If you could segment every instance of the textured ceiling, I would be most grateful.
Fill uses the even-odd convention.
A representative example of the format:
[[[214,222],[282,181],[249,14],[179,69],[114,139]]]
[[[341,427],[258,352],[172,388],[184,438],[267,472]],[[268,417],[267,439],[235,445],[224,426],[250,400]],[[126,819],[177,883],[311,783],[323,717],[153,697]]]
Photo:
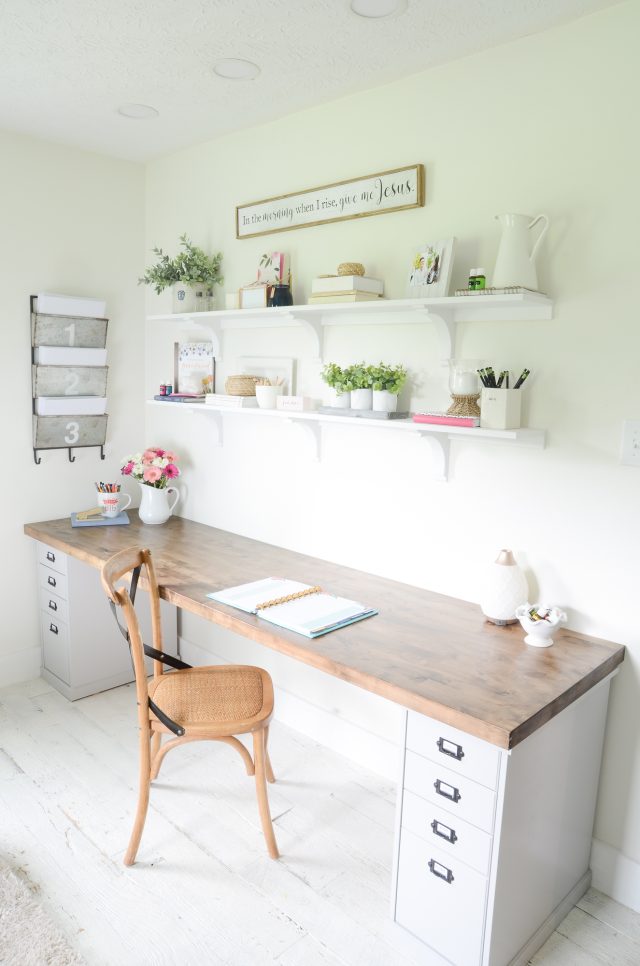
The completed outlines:
[[[55,0],[0,0],[0,127],[128,159],[145,160],[206,139],[399,78],[491,46],[565,22],[614,3],[609,0],[411,0],[405,12],[394,18],[367,21],[352,14],[346,0]],[[263,69],[257,80],[240,82],[221,79],[211,71],[217,60],[229,57],[248,58]],[[131,102],[152,105],[161,113],[153,120],[135,121],[116,114],[118,105]]]

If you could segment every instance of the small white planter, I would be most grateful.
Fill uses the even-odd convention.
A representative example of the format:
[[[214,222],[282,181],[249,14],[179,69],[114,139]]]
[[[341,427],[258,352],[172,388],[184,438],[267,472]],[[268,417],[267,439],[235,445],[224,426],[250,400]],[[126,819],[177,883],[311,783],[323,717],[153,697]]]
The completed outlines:
[[[373,390],[372,397],[372,407],[374,411],[383,412],[396,412],[398,404],[398,395],[385,390],[378,391]]]
[[[351,408],[363,410],[372,410],[372,389],[368,388],[369,389],[356,389],[351,391]]]
[[[327,387],[326,406],[345,409],[350,408],[351,402],[351,393],[347,392],[339,393],[332,387]]]
[[[255,388],[258,407],[265,409],[275,409],[277,404],[277,398],[283,393],[283,386],[270,386],[257,385]]]
[[[214,302],[213,285],[206,283],[189,282],[191,283],[176,282],[173,286],[173,313],[191,313],[201,311],[208,311],[213,308]]]

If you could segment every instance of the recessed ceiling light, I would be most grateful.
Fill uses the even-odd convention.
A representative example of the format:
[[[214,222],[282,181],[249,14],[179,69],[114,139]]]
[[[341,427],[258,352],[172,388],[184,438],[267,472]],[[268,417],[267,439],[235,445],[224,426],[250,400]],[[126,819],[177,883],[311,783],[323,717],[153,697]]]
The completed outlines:
[[[127,118],[143,120],[144,119],[151,119],[157,117],[159,114],[158,110],[148,105],[133,103],[120,105],[117,110],[119,114]]]
[[[227,58],[217,62],[213,68],[215,74],[226,79],[241,80],[248,80],[253,79],[261,73],[260,68],[255,64],[246,60],[231,58]]]
[[[373,19],[378,19],[401,14],[407,9],[407,0],[351,0],[351,10],[357,15],[364,18]]]

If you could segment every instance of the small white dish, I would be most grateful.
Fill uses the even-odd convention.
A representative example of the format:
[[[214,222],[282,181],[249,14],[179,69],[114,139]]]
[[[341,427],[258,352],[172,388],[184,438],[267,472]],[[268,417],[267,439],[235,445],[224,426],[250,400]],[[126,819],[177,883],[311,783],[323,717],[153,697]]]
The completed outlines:
[[[567,614],[556,606],[525,603],[516,609],[515,614],[526,633],[524,640],[529,645],[539,647],[550,647],[553,643],[552,636],[554,629],[567,621]],[[532,613],[539,616],[531,617]]]

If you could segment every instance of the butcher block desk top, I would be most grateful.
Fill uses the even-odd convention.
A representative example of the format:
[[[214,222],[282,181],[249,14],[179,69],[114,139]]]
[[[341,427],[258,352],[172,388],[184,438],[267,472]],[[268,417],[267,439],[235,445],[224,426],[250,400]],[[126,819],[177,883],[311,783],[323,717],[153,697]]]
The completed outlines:
[[[131,525],[73,529],[68,518],[25,525],[25,534],[98,568],[116,551],[135,545],[151,549],[163,598],[179,607],[372,692],[505,748],[512,748],[612,672],[623,660],[625,647],[564,629],[555,634],[553,647],[540,649],[525,645],[520,624],[499,628],[485,621],[476,605],[314,558],[177,517],[160,526],[143,525],[130,510]],[[207,593],[273,575],[319,585],[328,591],[378,608],[378,615],[312,640],[206,598]]]

